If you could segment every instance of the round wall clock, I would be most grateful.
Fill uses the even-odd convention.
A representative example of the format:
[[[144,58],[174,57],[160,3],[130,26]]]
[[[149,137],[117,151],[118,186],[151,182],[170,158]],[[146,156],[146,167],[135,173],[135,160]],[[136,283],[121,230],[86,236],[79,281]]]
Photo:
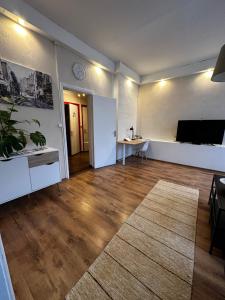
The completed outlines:
[[[80,80],[84,80],[86,76],[86,70],[84,65],[80,63],[74,63],[73,68],[72,66],[73,73],[76,79],[82,81]]]

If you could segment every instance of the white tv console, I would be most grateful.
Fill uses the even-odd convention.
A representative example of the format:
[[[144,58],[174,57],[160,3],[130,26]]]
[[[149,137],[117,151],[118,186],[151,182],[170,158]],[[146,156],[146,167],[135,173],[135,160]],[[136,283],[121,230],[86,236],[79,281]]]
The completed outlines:
[[[225,172],[225,145],[218,145],[214,146],[210,145],[199,145],[184,143],[177,142],[173,141],[159,140],[148,139],[150,142],[150,148],[148,157],[153,159],[165,161],[202,168]]]
[[[57,149],[48,148],[38,151],[32,150],[28,151],[24,151],[24,154],[11,156],[9,159],[0,158],[0,204],[4,203],[17,198],[31,193],[46,187],[60,182],[61,180],[60,176],[59,157],[59,153]]]

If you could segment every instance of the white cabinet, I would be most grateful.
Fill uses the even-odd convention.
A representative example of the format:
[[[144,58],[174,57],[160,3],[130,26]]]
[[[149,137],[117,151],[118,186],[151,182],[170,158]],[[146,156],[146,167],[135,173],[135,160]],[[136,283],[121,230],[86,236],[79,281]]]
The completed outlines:
[[[28,162],[26,157],[19,157],[17,158],[9,159],[0,161],[0,204],[5,202],[30,193],[31,192],[30,177],[29,171]]]
[[[32,191],[35,191],[43,188],[57,183],[60,181],[59,166],[59,162],[53,162],[55,163],[50,163],[43,165],[35,167],[32,167],[30,170],[30,174]]]
[[[210,146],[212,145],[199,145],[169,141],[155,140],[150,140],[150,149],[149,158],[185,165],[225,172],[225,145]]]
[[[31,193],[32,192],[60,182],[60,178],[59,155],[58,150],[49,148],[43,151],[33,152],[29,152],[26,156],[25,154],[8,159],[0,159],[0,204],[4,203],[6,202]]]
[[[6,259],[2,242],[1,237],[0,235],[0,299],[3,300],[15,300],[15,297],[12,285],[8,268]]]

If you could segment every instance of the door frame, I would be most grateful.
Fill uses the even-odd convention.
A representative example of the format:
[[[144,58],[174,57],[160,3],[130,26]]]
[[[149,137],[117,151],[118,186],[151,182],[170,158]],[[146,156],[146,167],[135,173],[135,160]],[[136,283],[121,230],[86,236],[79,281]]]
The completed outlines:
[[[83,148],[83,152],[84,150],[84,129],[83,126],[84,128],[83,123],[83,107],[86,107],[88,110],[88,105],[84,104],[81,104],[81,109],[82,123],[82,134]]]
[[[81,151],[81,135],[80,120],[80,105],[77,103],[69,101],[64,101],[64,104],[71,104],[77,106],[78,110],[78,122],[79,136],[79,143],[80,153]]]
[[[83,88],[80,87],[75,85],[72,85],[62,82],[59,83],[60,101],[60,108],[61,122],[58,126],[62,128],[63,142],[63,154],[64,162],[65,178],[70,178],[69,172],[69,168],[68,151],[67,146],[66,127],[65,117],[64,104],[64,99],[63,90],[65,89],[70,90],[76,92],[85,93],[92,96],[95,95],[96,95],[94,90]],[[94,149],[90,150],[93,151],[93,150]]]

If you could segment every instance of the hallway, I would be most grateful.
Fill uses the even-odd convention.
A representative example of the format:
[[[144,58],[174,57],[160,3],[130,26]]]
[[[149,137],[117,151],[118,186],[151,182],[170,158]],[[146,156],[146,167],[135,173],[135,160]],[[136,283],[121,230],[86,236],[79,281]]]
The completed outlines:
[[[89,161],[89,152],[87,151],[83,151],[85,152],[79,152],[79,153],[69,157],[69,171],[70,175],[73,175],[83,170],[90,168]]]

